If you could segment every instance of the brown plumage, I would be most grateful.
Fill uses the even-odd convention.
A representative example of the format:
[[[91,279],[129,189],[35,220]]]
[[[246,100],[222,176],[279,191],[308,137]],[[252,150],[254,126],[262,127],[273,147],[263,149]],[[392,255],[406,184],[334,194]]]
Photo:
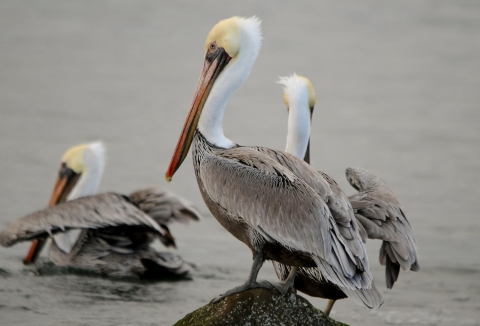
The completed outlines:
[[[405,269],[419,270],[415,236],[395,196],[385,183],[374,175],[363,169],[357,168],[350,168],[346,171],[348,182],[360,192],[346,199],[336,182],[325,173],[319,172],[332,190],[332,199],[339,198],[348,200],[356,216],[352,220],[364,243],[367,238],[384,240],[380,252],[380,262],[386,266],[386,281],[388,289],[392,287],[398,276],[400,266]],[[284,77],[278,82],[284,85],[284,100],[288,108],[288,119],[287,151],[293,154],[309,163],[310,127],[315,97],[313,86],[307,78],[295,75]],[[297,289],[312,296],[336,300],[348,296],[339,289],[335,291],[329,291],[329,284],[321,270],[315,267],[299,268],[294,284]],[[282,280],[286,280],[292,267],[277,263],[273,264],[278,277]],[[349,240],[352,235],[351,230],[340,226],[347,221],[334,213],[342,235]],[[328,198],[324,197],[330,209],[334,212],[342,206]],[[332,300],[324,311],[328,314],[333,305]]]
[[[382,265],[386,266],[386,282],[387,288],[391,289],[398,277],[400,269],[407,270],[418,271],[420,267],[418,258],[416,238],[414,233],[396,196],[386,183],[378,177],[365,169],[359,168],[347,168],[346,173],[347,181],[359,192],[349,197],[356,216],[360,223],[362,229],[360,234],[365,242],[366,238],[383,240],[380,250],[379,260]]]
[[[358,226],[348,199],[339,188],[331,185],[323,174],[317,172],[307,164],[294,156],[284,152],[260,147],[236,147],[229,149],[217,148],[211,144],[197,131],[194,138],[193,159],[197,179],[203,198],[212,213],[222,225],[238,239],[246,244],[255,254],[261,252],[264,259],[269,259],[288,266],[311,267],[315,266],[328,282],[323,286],[325,298],[336,298],[344,293],[366,307],[372,308],[380,306],[383,301],[372,281],[365,249],[358,231]]]
[[[257,282],[258,273],[266,258],[295,267],[286,282],[274,286],[284,294],[292,287],[297,267],[317,266],[325,278],[365,307],[374,308],[382,304],[382,300],[372,281],[364,246],[359,235],[353,211],[345,195],[330,186],[323,175],[315,171],[306,163],[290,154],[265,148],[239,146],[224,136],[222,125],[223,113],[229,98],[248,76],[260,49],[261,40],[260,21],[255,17],[247,18],[233,17],[219,22],[210,32],[205,43],[203,68],[181,133],[165,176],[169,182],[186,157],[189,149],[193,143],[193,160],[196,178],[205,203],[221,225],[252,250],[254,259],[249,277],[245,283],[226,292],[214,300],[220,300],[229,295],[256,287],[273,287],[271,283]]]
[[[159,188],[148,188],[132,193],[129,197],[114,193],[107,193],[84,197],[59,204],[15,220],[0,233],[0,246],[9,247],[18,242],[49,237],[54,237],[50,249],[50,259],[57,265],[68,266],[116,277],[161,277],[186,274],[191,268],[177,254],[156,252],[150,245],[152,241],[158,238],[166,247],[175,247],[175,241],[168,229],[167,224],[178,221],[183,222],[198,220],[200,215],[197,209],[191,204],[169,192]],[[54,236],[62,232],[68,242],[68,234],[74,234],[74,243],[58,243]],[[65,246],[70,246],[69,250],[65,250]]]
[[[385,266],[386,285],[390,290],[398,278],[400,269],[418,271],[420,267],[417,250],[416,237],[395,194],[379,177],[362,168],[347,168],[346,173],[348,182],[359,192],[348,197],[354,211],[358,223],[360,235],[365,243],[367,238],[383,240],[379,256],[380,263]],[[329,291],[325,279],[317,268],[299,268],[294,286],[300,291],[312,296],[335,300],[347,297],[342,292]],[[274,262],[274,267],[278,277],[283,281],[288,277],[291,267]],[[335,182],[330,179],[331,184]],[[325,296],[325,292],[330,293]],[[331,294],[335,293],[336,297]]]

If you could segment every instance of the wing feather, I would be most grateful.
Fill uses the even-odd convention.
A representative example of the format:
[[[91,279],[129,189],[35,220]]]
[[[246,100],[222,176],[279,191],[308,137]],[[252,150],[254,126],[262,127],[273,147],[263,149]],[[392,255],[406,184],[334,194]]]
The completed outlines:
[[[382,265],[386,265],[386,279],[387,287],[391,288],[398,277],[400,267],[405,270],[418,270],[419,268],[416,238],[412,228],[405,215],[397,198],[391,189],[380,178],[368,171],[360,168],[348,168],[346,172],[347,178],[351,185],[359,191],[359,192],[349,197],[352,206],[358,221],[361,223],[369,238],[384,240],[380,249],[379,261]]]
[[[232,214],[243,220],[260,233],[265,235],[286,247],[312,254],[320,270],[328,280],[340,286],[351,289],[364,288],[369,290],[372,286],[372,279],[368,266],[365,249],[357,230],[355,239],[359,246],[349,246],[346,239],[341,234],[329,208],[319,192],[333,194],[323,183],[305,182],[287,167],[281,164],[287,158],[284,154],[271,150],[271,155],[266,155],[256,149],[247,147],[238,147],[232,149],[219,151],[213,155],[205,156],[200,165],[200,175],[204,187],[210,198]],[[317,178],[322,178],[303,161],[298,160],[299,164],[304,165],[308,170],[305,174]],[[272,154],[278,154],[277,159],[272,159]]]
[[[360,228],[356,220],[352,207],[348,198],[334,180],[327,174],[314,169],[308,164],[291,154],[262,147],[251,147],[254,149],[266,155],[281,164],[316,191],[319,196],[324,200],[342,236],[342,239],[351,254],[351,259],[356,260],[357,256],[362,262],[366,257],[366,252],[359,232]]]
[[[168,224],[172,222],[188,223],[192,221],[199,221],[201,218],[201,214],[197,207],[185,199],[168,190],[158,187],[151,187],[133,192],[129,197],[133,204],[135,205],[154,219],[158,224]]]
[[[20,241],[30,240],[34,238],[52,234],[61,231],[72,229],[93,229],[124,225],[146,226],[165,238],[167,236],[166,231],[156,222],[152,218],[132,204],[126,197],[113,193],[104,193],[96,195],[85,197],[63,203],[28,215],[14,221],[3,230],[0,234],[0,245],[7,247],[12,245]]]

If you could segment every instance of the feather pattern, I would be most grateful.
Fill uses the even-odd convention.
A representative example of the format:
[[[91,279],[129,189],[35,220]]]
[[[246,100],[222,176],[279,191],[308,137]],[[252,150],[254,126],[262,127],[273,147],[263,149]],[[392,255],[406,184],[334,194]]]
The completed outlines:
[[[199,221],[201,218],[201,214],[197,207],[190,202],[183,198],[178,196],[172,192],[158,187],[149,188],[138,190],[129,195],[131,202],[155,220],[158,224],[167,224],[174,222],[188,223],[192,221]]]
[[[59,204],[15,220],[0,233],[0,245],[11,246],[18,242],[49,236],[54,236],[50,249],[50,259],[57,265],[68,266],[116,277],[139,277],[160,278],[185,274],[192,268],[177,255],[166,252],[156,252],[150,245],[156,238],[168,247],[175,247],[175,241],[166,225],[175,222],[187,222],[200,220],[200,213],[194,205],[171,192],[156,187],[137,190],[128,197],[114,193],[107,193],[84,197]],[[70,232],[79,233],[74,243],[56,242],[57,235],[64,235],[63,239]]]
[[[57,265],[70,267],[114,277],[130,277],[162,279],[168,277],[178,277],[186,274],[191,270],[191,266],[178,255],[168,252],[158,252],[148,245],[155,238],[142,228],[134,226],[127,226],[120,230],[116,227],[101,229],[86,229],[82,230],[79,238],[71,252],[65,254],[54,242],[50,247],[49,256],[51,261]]]
[[[236,147],[228,149],[218,148],[211,144],[197,130],[194,143],[193,159],[199,185],[207,204],[212,202],[228,213],[227,219],[234,223],[242,223],[261,236],[263,242],[274,242],[292,251],[308,254],[317,266],[322,276],[336,286],[354,291],[364,289],[367,293],[366,298],[360,300],[353,296],[360,304],[370,307],[378,307],[382,301],[373,285],[365,249],[359,234],[353,211],[346,196],[339,189],[335,188],[320,174],[303,161],[287,153],[259,147]],[[339,228],[347,228],[348,238],[344,237]],[[376,295],[368,295],[369,291]],[[250,241],[251,246],[256,245]]]
[[[132,204],[127,198],[121,195],[113,193],[106,193],[92,196],[84,197],[63,203],[28,215],[14,221],[0,233],[0,244],[5,247],[11,246],[20,241],[24,241],[71,229],[93,229],[123,225],[142,225],[152,229],[161,236],[165,236],[166,232],[152,218]]]
[[[420,267],[417,250],[417,241],[413,230],[405,215],[400,203],[395,195],[385,182],[375,175],[365,169],[359,168],[347,168],[346,173],[347,180],[359,192],[349,197],[355,212],[355,216],[362,225],[368,238],[383,240],[379,258],[381,264],[386,266],[386,282],[388,288],[392,288],[398,277],[400,267],[404,270],[418,271]]]

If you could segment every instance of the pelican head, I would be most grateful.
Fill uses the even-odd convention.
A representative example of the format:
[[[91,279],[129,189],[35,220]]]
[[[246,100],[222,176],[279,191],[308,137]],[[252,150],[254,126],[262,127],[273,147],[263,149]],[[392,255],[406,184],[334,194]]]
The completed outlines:
[[[260,21],[257,17],[245,18],[235,16],[218,22],[209,33],[204,46],[204,65],[190,107],[183,129],[165,176],[166,180],[170,181],[173,175],[180,166],[185,158],[192,142],[197,126],[207,140],[217,146],[225,148],[232,147],[233,143],[224,137],[221,124],[223,117],[223,112],[227,102],[233,93],[247,78],[259,52],[261,43]]]
[[[66,151],[62,158],[58,175],[52,194],[48,203],[48,208],[65,201],[85,196],[92,195],[96,192],[105,166],[105,145],[101,142],[92,142],[94,143],[84,144],[73,147]],[[24,261],[26,265],[35,261],[38,257],[45,243],[45,240],[34,240],[31,246],[28,254]]]
[[[310,128],[311,120],[316,100],[316,95],[312,83],[305,77],[294,74],[287,77],[280,77],[278,83],[284,86],[283,100],[288,110],[288,127],[286,151],[304,160],[309,164],[309,154]]]
[[[51,198],[48,205],[50,207],[62,202],[73,199],[94,194],[98,187],[105,164],[105,145],[101,142],[92,142],[94,143],[84,144],[73,147],[66,151],[62,158],[58,175]]]

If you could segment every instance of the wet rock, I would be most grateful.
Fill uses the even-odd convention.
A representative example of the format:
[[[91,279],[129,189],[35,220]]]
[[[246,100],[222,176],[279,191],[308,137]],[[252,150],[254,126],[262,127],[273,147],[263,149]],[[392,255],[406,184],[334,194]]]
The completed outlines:
[[[260,288],[246,291],[232,295],[217,303],[213,304],[208,304],[187,315],[181,320],[177,322],[174,326],[211,326],[244,325],[259,326],[268,325],[275,326],[279,325],[288,326],[298,325],[307,326],[335,326],[345,325],[330,318],[314,307],[304,298],[291,292],[285,295],[281,295],[278,291]]]

